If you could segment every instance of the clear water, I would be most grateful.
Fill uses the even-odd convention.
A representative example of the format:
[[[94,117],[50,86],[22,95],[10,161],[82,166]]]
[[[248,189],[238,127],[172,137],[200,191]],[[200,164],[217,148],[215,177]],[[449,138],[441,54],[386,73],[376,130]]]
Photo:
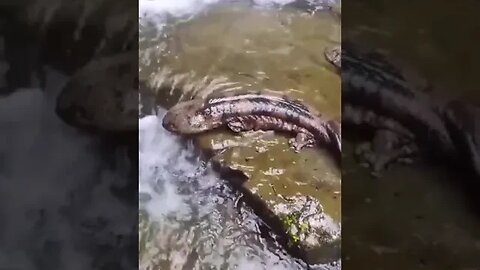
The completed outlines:
[[[305,264],[287,254],[274,242],[265,240],[261,235],[260,226],[261,222],[248,207],[240,206],[241,195],[230,189],[226,180],[219,178],[208,165],[196,158],[192,148],[178,137],[170,134],[161,127],[161,120],[164,110],[154,106],[145,111],[145,115],[140,120],[140,240],[140,269],[306,269]],[[155,48],[155,50],[140,50],[140,77],[148,75],[159,70],[146,70],[153,66],[162,69],[162,57],[154,52],[168,53],[160,41],[171,21],[186,21],[202,12],[211,5],[221,2],[209,0],[201,1],[140,1],[140,47]],[[268,8],[275,4],[283,4],[291,1],[263,1],[254,1],[257,8]],[[324,269],[332,267],[319,265],[318,268]],[[223,84],[222,79],[218,77],[217,84]],[[142,97],[143,106],[147,103],[146,98]]]

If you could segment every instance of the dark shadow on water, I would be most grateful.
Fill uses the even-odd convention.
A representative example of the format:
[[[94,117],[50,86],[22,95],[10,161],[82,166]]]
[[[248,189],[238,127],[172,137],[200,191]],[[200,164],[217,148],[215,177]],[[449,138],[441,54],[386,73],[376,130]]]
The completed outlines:
[[[9,196],[14,201],[2,202],[17,206],[14,213],[1,213],[3,220],[18,221],[18,231],[0,231],[0,249],[11,251],[9,258],[0,262],[0,269],[12,269],[26,267],[38,269],[66,269],[72,265],[90,264],[85,268],[96,269],[131,269],[138,266],[138,214],[134,211],[121,216],[119,222],[133,230],[126,234],[111,235],[102,240],[95,237],[106,235],[103,230],[111,230],[117,224],[108,224],[113,211],[130,207],[138,210],[138,130],[114,134],[100,132],[96,130],[77,130],[74,123],[66,123],[71,126],[57,128],[56,123],[38,123],[41,129],[27,121],[14,124],[24,132],[19,137],[31,132],[36,144],[21,146],[30,149],[52,149],[40,154],[39,164],[48,164],[44,167],[27,164],[33,168],[28,174],[32,176],[27,187],[11,187],[12,191],[23,191]],[[125,30],[114,35],[104,43],[103,55],[114,54],[131,50],[135,60],[138,54],[136,33],[137,29],[138,11],[136,1],[103,2],[88,18],[78,40],[74,34],[83,10],[70,1],[58,1],[61,7],[53,13],[48,23],[42,25],[43,19],[29,19],[33,5],[49,3],[41,0],[0,3],[0,29],[4,44],[4,59],[10,67],[6,74],[6,86],[0,89],[1,95],[14,93],[18,88],[39,88],[41,92],[45,86],[45,66],[66,75],[71,75],[85,64],[100,56],[98,49],[106,35],[105,23],[116,12],[121,12],[132,19]],[[113,194],[113,199],[107,202],[87,199],[84,204],[76,205],[84,199],[95,197],[95,192],[105,192],[97,186],[104,183],[102,170],[128,179],[126,185],[115,183],[106,189],[105,198]],[[36,202],[34,198],[41,198],[44,191],[52,192],[54,198],[66,192],[66,185],[72,185],[70,193],[51,204]],[[25,232],[20,217],[31,214],[30,210],[40,208],[38,220],[32,217],[32,232]],[[17,156],[24,153],[26,161],[33,163],[31,153],[23,149],[13,149],[14,153],[0,153],[0,156]],[[69,153],[70,149],[77,149],[79,142],[89,141],[82,153]],[[83,213],[88,206],[98,212],[93,221]],[[56,159],[58,155],[72,159],[75,164],[65,164]],[[82,166],[92,161],[84,157],[90,157],[99,162],[86,169]],[[23,205],[16,202],[30,199],[34,205]],[[65,177],[65,181],[55,186],[57,178]],[[69,155],[77,155],[86,159],[75,160]],[[20,114],[30,109],[19,106]],[[61,138],[58,144],[50,138]],[[58,150],[63,143],[65,153]],[[52,176],[52,179],[35,179],[42,177]],[[98,176],[98,184],[90,178]],[[13,120],[17,112],[10,111]],[[2,240],[14,238],[17,242]],[[109,12],[113,6],[117,8],[114,12]],[[99,173],[88,173],[97,169]],[[72,183],[77,178],[79,183]],[[13,186],[17,181],[10,181]],[[54,8],[51,2],[48,7]]]
[[[366,169],[361,169],[348,157],[343,160],[342,192],[343,218],[342,228],[344,269],[465,269],[478,267],[478,243],[480,236],[475,228],[480,224],[480,176],[473,165],[477,162],[473,157],[479,153],[480,146],[469,144],[471,135],[478,137],[478,128],[468,119],[449,121],[443,111],[448,111],[447,106],[442,105],[436,117],[440,118],[452,141],[455,154],[441,155],[440,144],[431,139],[428,128],[420,132],[421,126],[412,124],[411,119],[398,117],[402,124],[409,125],[409,129],[424,137],[417,142],[422,150],[426,150],[419,162],[404,169],[394,163],[389,174],[379,179],[370,178]],[[362,0],[342,3],[342,41],[348,40],[378,52],[386,52],[389,57],[394,57],[411,66],[398,65],[402,71],[412,71],[421,75],[432,87],[428,92],[428,102],[453,99],[462,103],[461,107],[466,107],[468,103],[478,101],[478,79],[471,75],[478,71],[478,66],[469,63],[480,59],[480,55],[471,40],[459,37],[474,36],[479,30],[475,12],[479,6],[477,1],[452,2],[448,1],[384,2]],[[399,104],[408,98],[408,94],[396,92],[402,98],[386,98],[378,93],[372,96],[348,96],[348,92],[342,91],[343,103],[349,102],[372,109],[381,114],[393,117],[391,105],[377,105],[385,101]],[[370,140],[375,129],[370,127],[361,131],[346,125],[343,130],[344,142],[358,142],[359,133],[365,134],[362,139]],[[374,56],[361,60],[368,65],[376,61]],[[392,86],[386,75],[382,91]],[[366,71],[362,70],[364,78],[374,80],[374,76]],[[416,101],[412,99],[412,103],[405,102],[405,109]],[[386,70],[385,66],[375,66],[379,70]],[[421,118],[419,114],[412,113],[413,118]],[[390,195],[395,188],[403,190]],[[408,217],[417,211],[424,213]],[[471,70],[465,71],[467,65]]]

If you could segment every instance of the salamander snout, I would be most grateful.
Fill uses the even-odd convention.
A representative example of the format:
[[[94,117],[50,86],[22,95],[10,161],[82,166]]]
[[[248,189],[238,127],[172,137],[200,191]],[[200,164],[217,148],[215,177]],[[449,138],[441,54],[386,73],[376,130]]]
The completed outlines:
[[[162,124],[163,128],[171,132],[177,132],[178,130],[175,124],[174,118],[175,118],[172,112],[168,111],[164,116],[162,120]]]
[[[169,110],[165,115],[162,120],[162,124],[163,128],[171,132],[179,134],[195,134],[203,132],[208,130],[214,127],[211,122],[206,119],[202,112],[203,106],[203,100],[191,100],[187,101],[178,103]]]

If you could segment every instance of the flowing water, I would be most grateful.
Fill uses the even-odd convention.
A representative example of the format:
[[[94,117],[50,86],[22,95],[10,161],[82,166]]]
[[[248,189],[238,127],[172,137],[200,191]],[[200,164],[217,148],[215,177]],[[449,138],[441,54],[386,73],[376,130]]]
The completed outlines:
[[[262,221],[242,200],[242,195],[229,187],[227,180],[220,178],[210,167],[195,156],[192,145],[164,130],[159,121],[165,111],[157,105],[168,108],[181,99],[208,94],[214,91],[264,88],[284,91],[292,96],[312,100],[326,115],[338,118],[340,105],[339,78],[323,59],[323,47],[338,43],[340,35],[338,23],[330,13],[314,18],[293,8],[284,10],[278,8],[291,1],[185,1],[140,1],[140,82],[148,85],[141,89],[142,112],[140,126],[140,269],[306,269],[305,263],[293,257],[268,238]],[[319,179],[325,179],[320,188],[307,186],[303,183],[290,192],[293,196],[306,192],[318,197],[325,208],[327,224],[334,235],[339,235],[340,197],[338,193],[340,183],[338,169],[334,169],[323,153],[317,154],[313,150],[305,155],[318,160],[325,175],[319,175]],[[273,156],[264,155],[264,160],[250,164],[264,164],[265,174],[260,176],[259,188],[269,181],[280,183],[276,190],[281,191],[285,185],[295,186],[298,181],[289,183],[266,169],[276,165],[281,168],[300,157],[274,160],[274,156],[286,156],[284,138],[275,142],[259,146],[270,150]],[[305,178],[301,169],[291,165],[293,179]],[[318,269],[328,268],[339,269],[339,262],[315,265]],[[317,257],[328,256],[326,252],[320,252]],[[264,192],[269,200],[276,197]]]
[[[20,89],[0,100],[0,159],[0,215],[2,219],[0,239],[0,264],[9,268],[87,269],[108,264],[116,269],[136,267],[137,261],[131,259],[127,253],[109,253],[104,246],[129,245],[128,235],[137,235],[123,217],[137,215],[138,210],[121,201],[112,191],[111,187],[121,187],[127,184],[129,167],[125,148],[105,158],[99,139],[81,133],[61,122],[54,113],[55,98],[68,77],[49,70],[46,89]],[[294,259],[274,242],[265,240],[259,218],[247,207],[241,206],[241,195],[230,189],[220,177],[194,155],[191,147],[178,138],[166,133],[159,125],[158,119],[165,111],[146,110],[140,121],[140,268],[148,269],[305,269],[305,264]],[[356,254],[346,254],[346,259],[358,265],[370,265],[372,269],[457,269],[460,264],[466,269],[477,269],[480,244],[477,218],[465,206],[462,193],[442,180],[452,173],[445,169],[432,171],[429,166],[393,167],[387,174],[385,181],[372,180],[366,171],[348,163],[344,175],[356,192],[348,194],[345,207],[355,214],[356,233],[345,242]],[[473,58],[465,57],[469,64],[458,65],[454,58],[445,65],[442,51],[456,51],[451,42],[464,37],[446,38],[444,33],[459,35],[476,31],[456,31],[428,32],[428,25],[439,22],[449,26],[447,19],[424,16],[432,8],[430,4],[413,9],[407,1],[398,7],[413,12],[412,25],[403,27],[408,36],[415,27],[419,37],[415,42],[392,39],[387,31],[398,32],[397,17],[379,20],[374,7],[357,6],[358,15],[371,22],[357,38],[380,40],[388,45],[397,44],[399,54],[411,59],[419,58],[417,63],[433,79],[442,79],[447,88],[459,88],[456,77],[471,78]],[[232,69],[233,78],[246,83],[261,81],[271,89],[284,88],[289,94],[302,95],[290,89],[294,81],[319,83],[325,88],[335,88],[339,83],[314,51],[311,55],[291,51],[293,46],[280,46],[271,51],[266,65],[249,75],[238,71],[241,55],[220,53],[226,48],[235,48],[239,41],[231,38],[231,42],[203,51],[199,47],[179,48],[178,52],[165,54],[174,58],[183,50],[197,49],[199,58],[181,60],[197,66],[193,77],[203,78],[208,74],[215,73],[213,87],[229,80],[222,80],[214,68],[208,69],[201,65],[203,59],[220,58],[219,65]],[[150,18],[142,21],[143,32],[161,38],[174,22],[187,22],[219,1],[214,0],[194,1],[189,0],[167,1],[141,1],[141,15]],[[287,54],[305,61],[320,62],[321,72],[311,75],[314,70],[304,66],[289,73],[278,73],[276,79],[268,81],[273,71],[263,72],[270,67],[283,66],[277,60]],[[326,107],[327,114],[335,115],[340,102],[339,95],[328,92],[315,101]],[[324,32],[328,38],[318,41],[320,47],[338,42],[339,37],[331,34],[329,28],[314,28]],[[337,220],[340,215],[338,200],[330,200],[325,210]],[[257,12],[289,0],[257,0]],[[260,22],[268,24],[268,20],[259,21],[258,17],[250,16],[241,21],[250,29]],[[468,79],[461,86],[466,94],[476,91],[477,82]],[[225,12],[218,26],[227,30],[232,26],[225,23],[234,12]],[[179,99],[180,93],[158,101],[170,105]],[[306,30],[301,38],[310,39],[309,25],[300,23],[296,27]],[[433,45],[423,41],[429,37],[449,42]],[[292,17],[278,11],[283,23],[288,24]],[[461,5],[452,8],[450,0],[443,9],[456,12]],[[144,58],[157,63],[160,58],[153,54]],[[172,65],[184,77],[189,71]],[[153,71],[141,67],[141,75],[147,76]],[[411,43],[422,44],[418,47],[405,50]],[[217,35],[205,35],[215,44]],[[456,72],[456,76],[445,76],[445,71]],[[270,48],[272,40],[267,39],[263,45]],[[405,259],[403,264],[398,264],[399,255]],[[151,43],[157,39],[144,40],[140,42]],[[412,235],[401,240],[398,235]],[[384,213],[385,219],[379,218],[378,213]],[[1,72],[7,69],[2,61]],[[347,143],[344,152],[351,152]],[[18,198],[11,194],[26,194]],[[399,10],[400,17],[407,12]],[[444,66],[456,66],[453,70]],[[197,42],[194,37],[189,44]]]
[[[239,195],[230,190],[223,180],[218,177],[209,167],[193,157],[193,153],[181,143],[179,139],[167,133],[161,126],[156,116],[146,116],[140,120],[140,185],[141,201],[140,248],[140,269],[230,269],[236,267],[240,269],[303,269],[302,264],[285,255],[277,246],[262,239],[257,225],[258,219],[247,209],[237,209],[236,204],[239,199]]]
[[[128,253],[129,249],[112,249],[104,248],[110,246],[125,247],[132,243],[131,235],[136,235],[136,224],[124,222],[133,219],[137,214],[136,206],[123,201],[112,192],[111,187],[121,187],[128,182],[127,175],[130,169],[125,149],[119,149],[106,159],[101,142],[96,138],[88,136],[62,122],[55,113],[55,102],[58,94],[68,78],[59,72],[48,70],[45,89],[18,89],[10,95],[0,99],[0,156],[2,161],[0,167],[0,216],[2,220],[0,236],[0,264],[6,269],[88,269],[113,265],[118,269],[127,269],[136,265],[135,256]]]

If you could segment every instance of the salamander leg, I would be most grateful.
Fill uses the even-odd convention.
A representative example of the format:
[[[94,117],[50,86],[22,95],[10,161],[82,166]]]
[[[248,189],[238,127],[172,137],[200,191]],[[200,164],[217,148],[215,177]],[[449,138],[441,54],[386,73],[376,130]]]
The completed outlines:
[[[303,133],[298,133],[295,138],[291,138],[288,142],[291,148],[297,153],[302,149],[306,147],[310,147],[314,146],[315,142],[313,137],[307,134]]]
[[[245,125],[247,124],[242,121],[238,120],[233,120],[235,121],[229,121],[227,124],[228,128],[234,132],[238,133],[243,131],[247,131],[251,129]]]

